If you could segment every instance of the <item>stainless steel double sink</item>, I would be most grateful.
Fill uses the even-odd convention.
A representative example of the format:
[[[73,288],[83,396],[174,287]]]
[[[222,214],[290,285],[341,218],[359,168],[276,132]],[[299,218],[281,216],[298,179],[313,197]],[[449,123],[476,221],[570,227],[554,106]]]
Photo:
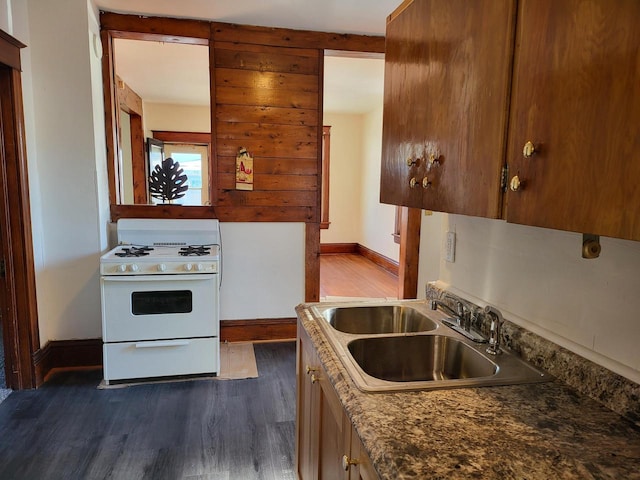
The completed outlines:
[[[535,368],[515,355],[506,351],[496,356],[486,354],[487,345],[473,342],[443,324],[442,320],[451,319],[439,311],[430,310],[425,301],[403,301],[378,303],[360,302],[315,304],[311,307],[330,344],[359,388],[364,391],[375,392],[440,389],[518,384],[549,381],[551,376]]]

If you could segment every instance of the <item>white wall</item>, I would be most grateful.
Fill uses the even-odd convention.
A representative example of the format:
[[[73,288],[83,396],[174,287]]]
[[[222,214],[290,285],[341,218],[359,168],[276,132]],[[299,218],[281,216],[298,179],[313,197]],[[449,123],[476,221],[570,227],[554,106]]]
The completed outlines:
[[[11,0],[0,0],[0,29],[4,31],[9,34],[13,35],[14,33],[13,28],[14,30],[13,12],[11,6]]]
[[[358,243],[396,261],[399,257],[398,245],[394,243],[392,235],[395,221],[395,207],[381,204],[379,200],[382,126],[382,105],[368,114],[324,113],[323,125],[331,125],[330,190],[330,227],[321,231],[321,243]]]
[[[12,0],[11,4],[14,20],[21,22],[21,28],[13,31],[28,47],[23,53],[23,88],[30,182],[32,215],[41,343],[54,339],[95,337],[100,335],[100,320],[97,260],[105,242],[101,237],[102,210],[99,204],[102,197],[97,182],[97,152],[105,150],[96,144],[95,128],[104,130],[101,120],[95,118],[93,80],[94,65],[91,56],[91,32],[97,30],[97,24],[89,20],[95,14],[89,11],[86,0],[66,0],[55,2],[44,2],[32,0]]]
[[[488,303],[499,307],[507,319],[541,335],[640,384],[640,318],[636,302],[640,291],[640,243],[601,237],[602,253],[598,259],[586,260],[581,257],[581,234],[509,224],[503,221],[453,215],[439,214],[423,218],[420,257],[420,288],[429,280],[439,280],[442,285],[481,304]],[[441,250],[446,231],[455,231],[457,243],[455,263],[442,261]]]
[[[305,223],[269,223],[265,222],[245,223],[228,223],[221,223],[223,267],[221,295],[221,320],[275,318],[288,318],[295,317],[295,306],[304,301],[305,285]]]

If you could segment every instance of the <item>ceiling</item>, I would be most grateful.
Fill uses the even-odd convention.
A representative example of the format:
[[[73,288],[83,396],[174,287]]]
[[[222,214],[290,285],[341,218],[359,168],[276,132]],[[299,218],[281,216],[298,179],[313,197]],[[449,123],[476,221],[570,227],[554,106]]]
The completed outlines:
[[[321,2],[314,0],[196,0],[135,0],[94,0],[99,9],[123,13],[202,19],[240,24],[357,34],[384,35],[386,18],[401,0],[325,0]],[[116,71],[145,101],[197,105],[207,105],[209,101],[208,52],[207,47],[124,40],[116,40]],[[382,104],[384,62],[382,58],[362,58],[325,56],[324,111],[359,114],[368,112]]]

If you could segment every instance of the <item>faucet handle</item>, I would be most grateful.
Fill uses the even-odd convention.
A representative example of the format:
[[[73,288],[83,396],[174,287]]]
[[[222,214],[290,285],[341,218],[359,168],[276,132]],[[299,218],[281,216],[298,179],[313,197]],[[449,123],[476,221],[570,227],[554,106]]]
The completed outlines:
[[[484,313],[491,316],[491,322],[489,338],[489,345],[486,350],[487,354],[496,355],[502,353],[500,346],[500,341],[501,327],[504,320],[500,311],[491,305],[487,305],[484,309]]]

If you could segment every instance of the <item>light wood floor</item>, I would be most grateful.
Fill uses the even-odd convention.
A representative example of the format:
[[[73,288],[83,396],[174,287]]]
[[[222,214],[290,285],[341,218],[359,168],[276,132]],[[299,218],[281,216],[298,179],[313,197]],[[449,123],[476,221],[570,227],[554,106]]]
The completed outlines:
[[[320,297],[337,296],[350,297],[385,298],[397,298],[398,286],[398,277],[379,266],[363,256],[355,254],[322,254],[320,258]]]

